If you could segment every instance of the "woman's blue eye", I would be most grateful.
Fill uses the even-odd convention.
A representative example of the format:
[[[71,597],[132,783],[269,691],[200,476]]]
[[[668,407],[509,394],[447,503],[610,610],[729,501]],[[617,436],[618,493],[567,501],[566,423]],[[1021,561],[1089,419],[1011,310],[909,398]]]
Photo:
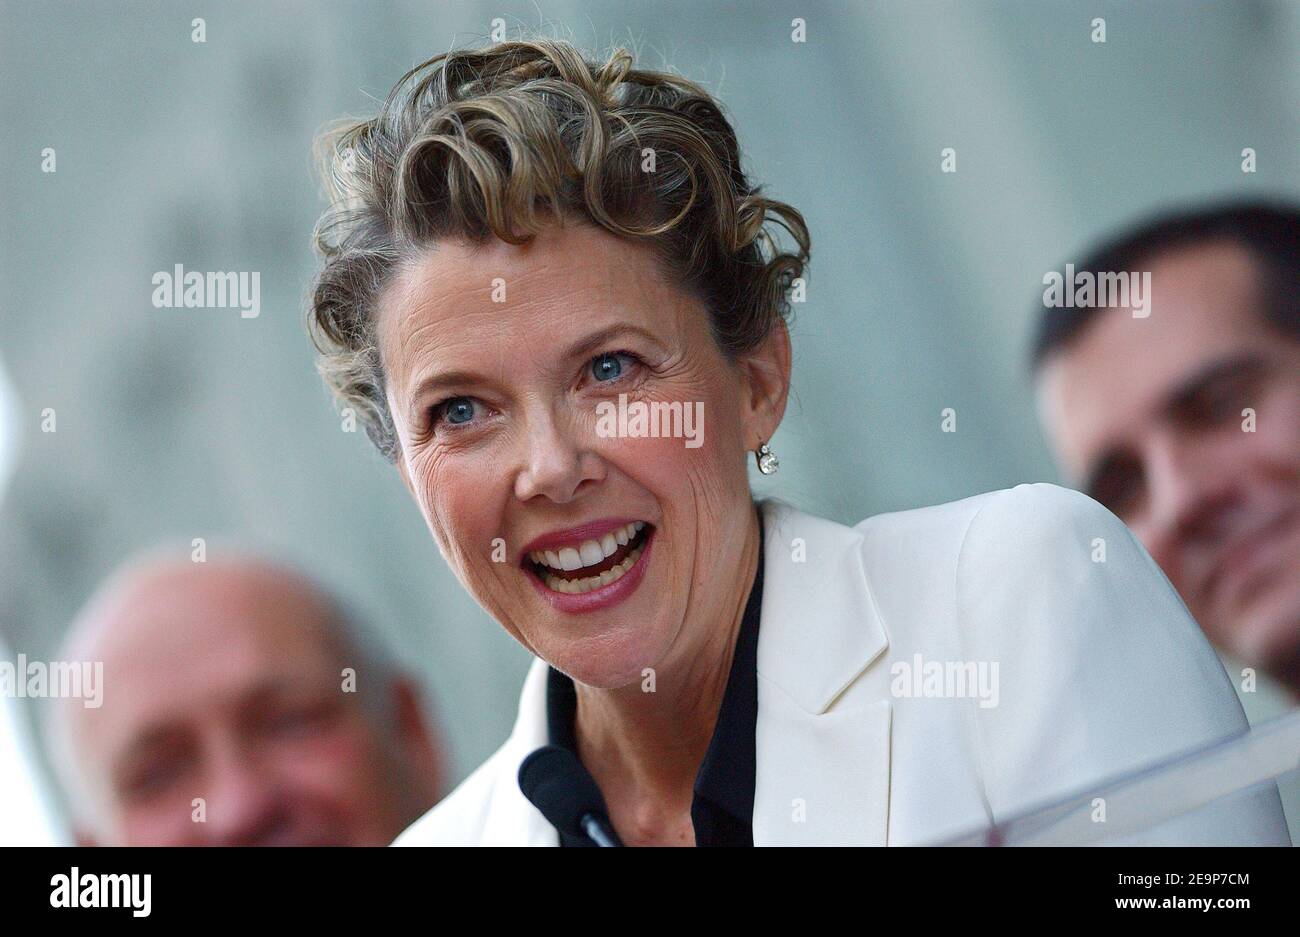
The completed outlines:
[[[444,419],[451,424],[460,424],[470,421],[474,415],[474,406],[473,401],[466,397],[459,397],[448,400],[442,407]]]
[[[608,381],[619,377],[622,372],[622,364],[617,354],[602,354],[593,359],[591,366],[592,376],[598,381]]]

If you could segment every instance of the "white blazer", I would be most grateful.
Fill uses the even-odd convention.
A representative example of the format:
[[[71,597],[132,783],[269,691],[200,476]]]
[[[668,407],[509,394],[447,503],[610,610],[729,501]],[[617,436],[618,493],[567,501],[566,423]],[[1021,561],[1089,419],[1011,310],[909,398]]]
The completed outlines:
[[[1118,519],[1085,495],[1038,483],[921,509],[876,516],[850,528],[768,501],[761,506],[765,525],[764,580],[757,656],[758,702],[754,844],[924,844],[986,826],[1160,759],[1246,730],[1246,721],[1224,669],[1161,571]],[[546,663],[538,659],[526,676],[514,729],[504,745],[447,797],[400,836],[394,845],[558,845],[557,833],[517,788],[517,767],[530,752],[547,743]],[[1275,788],[1198,810],[1139,842],[1290,844]],[[947,671],[983,672],[983,691],[921,676]]]

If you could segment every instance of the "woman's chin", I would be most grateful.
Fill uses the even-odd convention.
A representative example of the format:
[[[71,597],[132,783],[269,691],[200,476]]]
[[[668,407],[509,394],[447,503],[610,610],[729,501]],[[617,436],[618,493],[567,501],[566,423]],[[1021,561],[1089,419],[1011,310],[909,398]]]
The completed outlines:
[[[553,666],[579,683],[598,689],[617,689],[645,683],[652,687],[656,665],[664,654],[659,641],[647,640],[647,631],[643,628],[634,633],[610,632],[555,642],[543,656]]]

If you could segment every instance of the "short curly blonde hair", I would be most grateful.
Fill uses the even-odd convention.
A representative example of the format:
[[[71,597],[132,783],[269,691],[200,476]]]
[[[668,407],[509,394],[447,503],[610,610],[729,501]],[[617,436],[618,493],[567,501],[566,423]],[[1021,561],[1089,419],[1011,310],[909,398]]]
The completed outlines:
[[[320,136],[319,153],[330,202],[313,235],[324,264],[313,284],[308,328],[320,356],[318,368],[342,405],[354,408],[374,445],[392,462],[401,452],[386,400],[384,373],[375,334],[374,304],[392,269],[422,247],[447,238],[525,243],[549,223],[575,219],[650,245],[672,281],[694,292],[709,310],[712,334],[729,360],[755,348],[789,312],[789,290],[809,261],[810,240],[802,214],[786,204],[768,199],[745,179],[735,132],[712,97],[695,83],[668,73],[635,69],[631,53],[619,48],[601,65],[587,60],[568,42],[535,38],[440,54],[403,75],[373,119],[345,124]],[[773,224],[795,241],[792,251],[780,250]]]

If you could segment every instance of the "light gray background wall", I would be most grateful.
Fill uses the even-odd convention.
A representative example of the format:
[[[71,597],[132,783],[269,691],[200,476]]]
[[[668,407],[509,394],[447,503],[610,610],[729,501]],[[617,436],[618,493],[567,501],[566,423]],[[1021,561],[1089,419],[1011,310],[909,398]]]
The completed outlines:
[[[736,119],[754,176],[805,212],[815,240],[809,301],[797,311],[794,403],[773,445],[783,463],[770,492],[841,521],[1053,476],[1021,370],[1030,308],[1046,270],[1058,268],[1098,234],[1160,205],[1216,194],[1300,194],[1300,5],[1295,2],[632,2],[26,3],[0,2],[0,239],[0,348],[20,397],[21,460],[0,512],[0,632],[15,649],[45,659],[92,586],[128,553],[164,539],[257,543],[289,555],[359,601],[430,688],[462,776],[507,732],[527,657],[458,588],[394,473],[359,435],[343,434],[314,370],[302,326],[303,294],[314,268],[307,237],[321,206],[307,157],[314,132],[331,117],[368,113],[405,69],[432,54],[488,34],[493,18],[570,37],[588,47],[632,44],[651,67],[670,66],[716,91]],[[263,312],[246,321],[236,311],[153,309],[151,275],[179,263],[196,270],[259,270]],[[958,173],[940,174],[940,148],[957,148]],[[957,409],[958,433],[940,433],[942,408]],[[1259,172],[1242,174],[1239,152],[1256,148]],[[1107,43],[1089,41],[1093,16],[1107,19]],[[192,17],[207,19],[207,43],[190,42]],[[792,18],[807,19],[807,43],[790,42]],[[40,172],[42,148],[56,148],[57,173]],[[39,432],[42,409],[56,409],[58,432]]]

